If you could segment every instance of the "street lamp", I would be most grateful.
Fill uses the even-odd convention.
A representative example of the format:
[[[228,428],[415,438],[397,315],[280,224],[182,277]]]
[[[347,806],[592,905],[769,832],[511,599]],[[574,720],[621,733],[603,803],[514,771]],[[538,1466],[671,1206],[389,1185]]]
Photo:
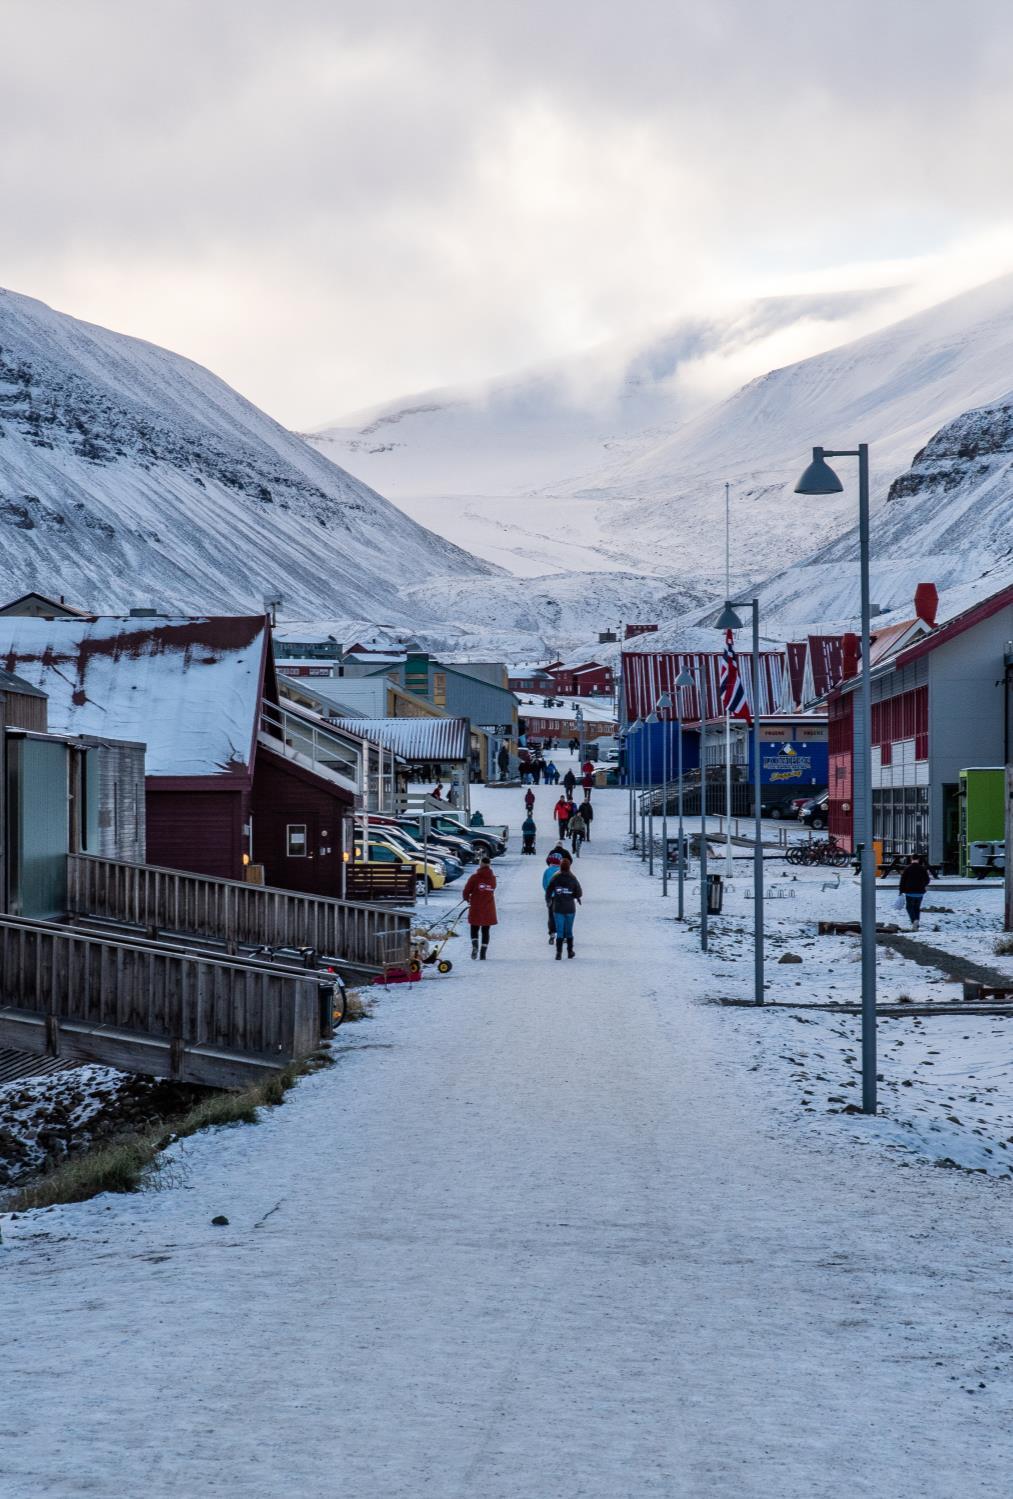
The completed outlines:
[[[648,850],[649,875],[653,877],[653,845],[653,758],[650,753],[650,745],[648,739],[648,767],[645,782],[649,776],[651,784],[648,808],[648,838],[647,842]],[[659,720],[657,705],[645,719],[645,726],[658,724]]]
[[[630,795],[629,810],[633,852],[637,850],[636,805],[636,796],[634,784],[634,747],[638,747],[635,736],[640,726],[641,721],[638,717],[628,727],[625,743],[626,761],[626,771]]]
[[[678,919],[684,919],[684,892],[685,854],[683,804],[684,787],[683,782],[683,719],[680,701],[680,690],[694,685],[694,679],[689,670],[684,667],[675,679],[675,698],[678,715],[678,843],[679,848],[678,869]]]
[[[853,450],[832,450],[814,446],[812,461],[795,486],[796,493],[821,497],[842,492],[843,484],[826,461],[827,457],[857,457],[859,474],[859,524],[861,616],[861,670],[859,703],[862,718],[856,791],[861,789],[859,827],[861,854],[862,1100],[863,1113],[877,1113],[876,963],[876,903],[872,792],[870,642],[871,628],[870,587],[870,510],[868,445],[863,443]]]
[[[759,607],[758,599],[748,601],[752,614],[753,739],[754,824],[754,1003],[761,1006],[764,1002],[764,926],[763,881],[761,759],[759,713],[760,700]],[[731,601],[727,601],[715,627],[722,631],[740,629],[743,625]]]
[[[670,752],[670,736],[665,733],[663,728],[662,748],[663,752],[662,775],[663,792],[662,823],[662,896],[668,897],[668,850],[667,827],[668,788]],[[656,711],[670,712],[675,704],[671,694],[663,693],[659,699]]]

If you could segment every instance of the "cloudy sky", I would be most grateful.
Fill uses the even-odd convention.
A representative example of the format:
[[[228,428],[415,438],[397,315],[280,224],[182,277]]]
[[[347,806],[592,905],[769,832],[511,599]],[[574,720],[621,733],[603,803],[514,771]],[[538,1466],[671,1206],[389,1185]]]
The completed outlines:
[[[129,0],[0,0],[0,283],[80,316],[162,343],[205,363],[283,421],[305,428],[369,403],[442,383],[470,380],[596,344],[744,294],[914,280],[924,297],[1013,267],[1013,7],[1005,0],[469,0]]]

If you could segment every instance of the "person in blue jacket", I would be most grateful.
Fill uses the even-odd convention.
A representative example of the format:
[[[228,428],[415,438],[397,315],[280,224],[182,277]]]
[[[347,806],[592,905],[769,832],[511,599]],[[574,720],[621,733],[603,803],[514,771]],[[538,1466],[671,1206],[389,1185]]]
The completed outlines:
[[[563,859],[569,857],[563,844],[559,841],[546,857],[546,866],[542,879],[543,893],[547,891],[548,885],[553,877],[558,873]],[[551,945],[555,940],[555,925],[553,913],[551,907],[547,905],[547,919],[548,939]]]
[[[564,857],[558,869],[545,887],[546,902],[555,924],[556,959],[561,960],[564,941],[567,947],[567,955],[571,960],[574,956],[573,929],[577,905],[582,901],[582,887],[573,872],[570,857]]]

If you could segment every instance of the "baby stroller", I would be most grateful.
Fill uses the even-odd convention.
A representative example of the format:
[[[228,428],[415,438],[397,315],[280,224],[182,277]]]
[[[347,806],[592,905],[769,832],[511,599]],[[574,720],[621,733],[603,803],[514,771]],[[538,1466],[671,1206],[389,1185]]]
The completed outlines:
[[[522,853],[526,855],[534,855],[536,851],[536,831],[531,831],[522,833]]]

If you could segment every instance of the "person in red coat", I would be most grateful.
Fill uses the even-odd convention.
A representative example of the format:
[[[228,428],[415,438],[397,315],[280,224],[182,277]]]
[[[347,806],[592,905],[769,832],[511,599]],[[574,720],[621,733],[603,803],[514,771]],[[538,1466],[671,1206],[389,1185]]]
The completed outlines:
[[[570,814],[571,803],[568,796],[564,793],[560,797],[554,809],[553,815],[558,825],[560,841],[565,837],[567,824]]]
[[[468,914],[472,944],[472,958],[486,960],[491,926],[497,924],[495,897],[497,881],[488,857],[484,857],[476,871],[470,876],[463,889],[463,896],[468,902]]]

